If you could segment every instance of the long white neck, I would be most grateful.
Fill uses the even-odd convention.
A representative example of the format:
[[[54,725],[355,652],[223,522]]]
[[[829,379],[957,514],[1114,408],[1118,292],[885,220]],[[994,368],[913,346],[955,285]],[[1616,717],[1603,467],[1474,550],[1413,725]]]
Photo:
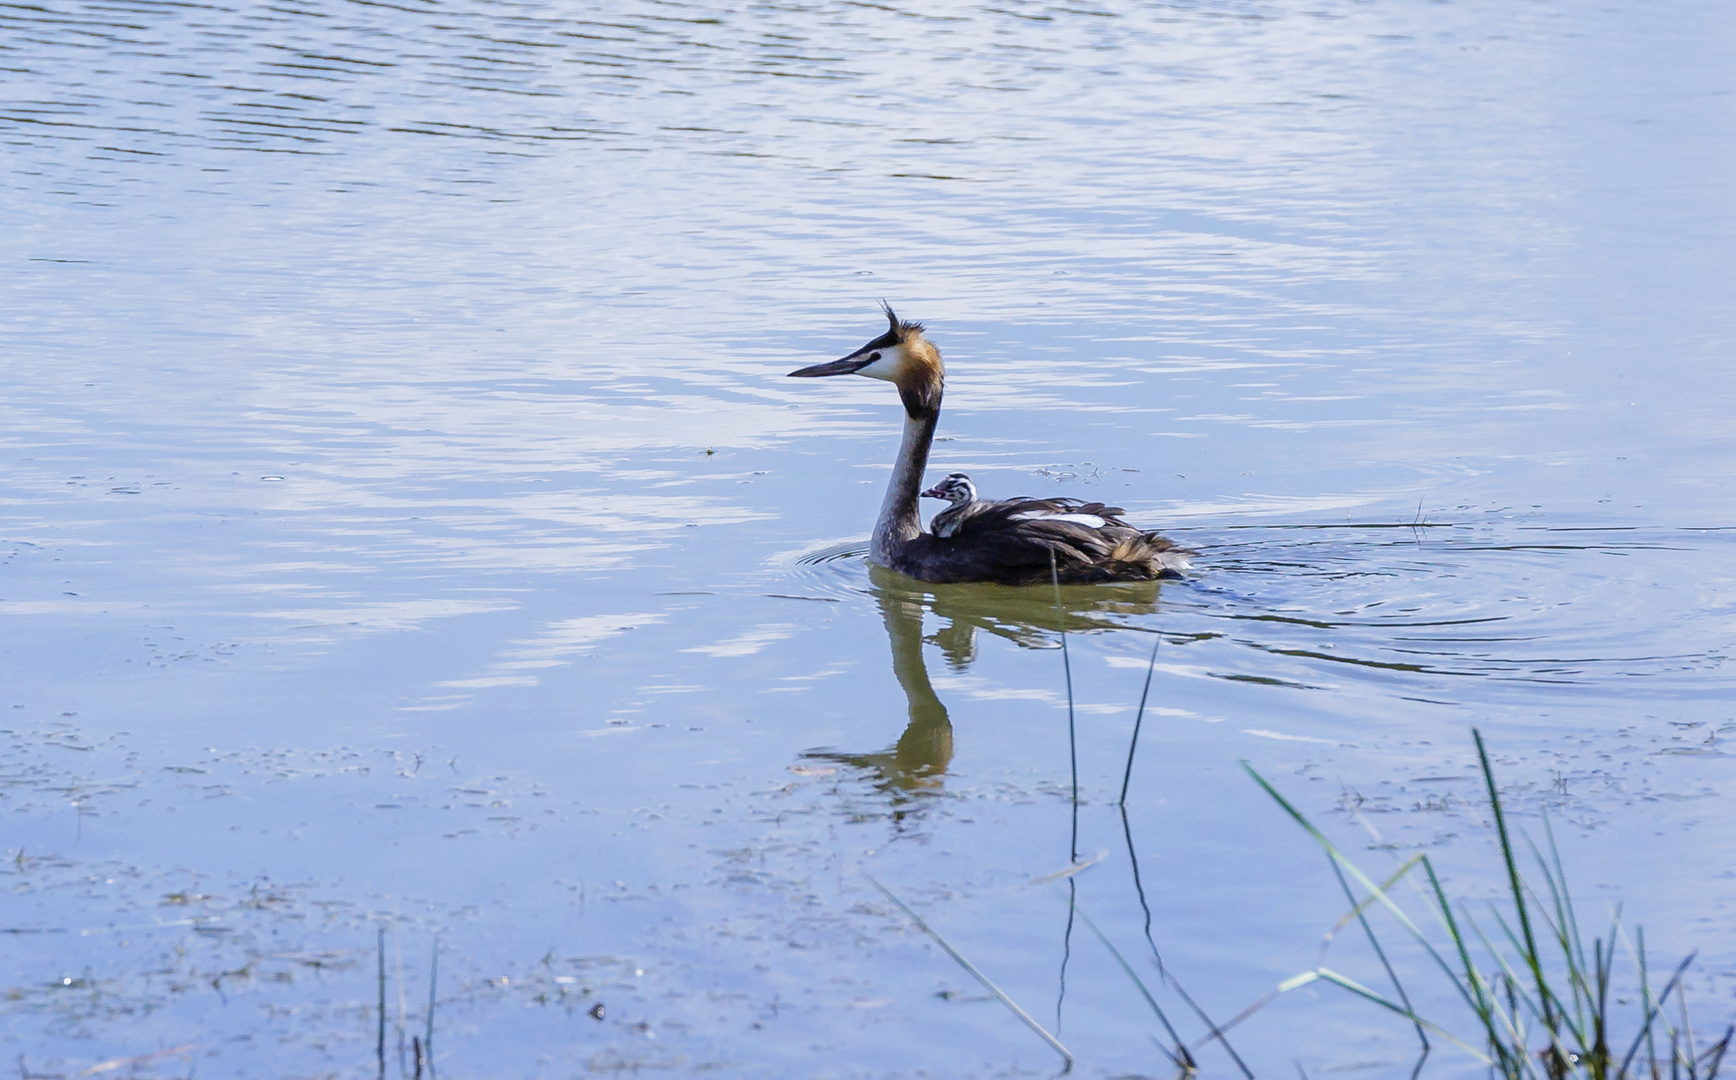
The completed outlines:
[[[938,418],[937,409],[919,417],[906,414],[902,441],[872,537],[870,559],[876,564],[893,567],[895,553],[920,535],[919,492]]]

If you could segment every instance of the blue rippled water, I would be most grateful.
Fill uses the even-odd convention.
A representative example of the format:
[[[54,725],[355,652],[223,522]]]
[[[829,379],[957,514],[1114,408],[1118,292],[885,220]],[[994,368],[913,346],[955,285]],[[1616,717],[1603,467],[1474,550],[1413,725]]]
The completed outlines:
[[[1151,1011],[1077,912],[1150,975],[1153,955],[1218,1023],[1314,963],[1344,903],[1315,849],[1240,771],[1245,758],[1371,864],[1425,850],[1464,898],[1500,890],[1468,733],[1481,727],[1527,829],[1547,807],[1590,920],[1620,901],[1661,955],[1701,950],[1691,995],[1708,1030],[1730,1019],[1732,580],[1735,17],[1721,5],[1429,3],[897,4],[124,3],[0,7],[0,508],[0,848],[0,1050],[28,1075],[412,1075],[422,1037],[447,1075],[1048,1076],[1057,1058],[868,883],[889,886],[1076,1053],[1083,1076],[1168,1075]],[[1158,590],[927,590],[871,572],[860,556],[897,438],[896,401],[879,383],[783,379],[876,333],[880,299],[926,324],[949,364],[935,470],[967,469],[987,495],[1056,494],[1111,501],[1198,551],[1196,574]],[[1231,1037],[1252,1070],[1411,1075],[1415,1034],[1364,1002],[1310,987],[1255,1012]],[[1172,990],[1153,984],[1210,1075],[1242,1075]],[[1418,957],[1395,959],[1416,996],[1450,1026],[1464,1021]],[[1157,657],[1124,816],[1115,809],[1153,646]],[[1380,969],[1346,938],[1327,961],[1372,981]],[[1426,1075],[1472,1075],[1473,1059],[1437,1047]]]

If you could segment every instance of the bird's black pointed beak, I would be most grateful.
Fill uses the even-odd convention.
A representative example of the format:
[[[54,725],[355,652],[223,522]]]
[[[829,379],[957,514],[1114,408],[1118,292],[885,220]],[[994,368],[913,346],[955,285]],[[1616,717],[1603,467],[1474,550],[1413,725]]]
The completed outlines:
[[[853,374],[873,361],[873,357],[857,353],[840,359],[807,367],[788,373],[788,377],[820,377]]]
[[[934,488],[925,490],[920,493],[921,497],[934,498],[943,498],[938,485]]]

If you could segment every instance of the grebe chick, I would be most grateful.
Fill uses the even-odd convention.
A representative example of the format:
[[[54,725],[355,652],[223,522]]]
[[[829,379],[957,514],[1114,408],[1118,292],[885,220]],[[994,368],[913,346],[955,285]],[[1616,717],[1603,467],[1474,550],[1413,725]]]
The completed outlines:
[[[930,521],[930,531],[938,538],[949,538],[954,535],[977,498],[974,483],[968,475],[961,472],[954,472],[946,476],[939,484],[920,493],[923,497],[947,500],[951,505],[946,509],[936,513]]]
[[[1067,583],[1150,580],[1177,576],[1189,565],[1186,552],[1156,533],[1141,530],[1120,519],[1122,509],[1068,498],[978,501],[968,477],[954,473],[970,491],[969,499],[943,495],[955,504],[939,516],[944,533],[923,531],[919,511],[922,478],[938,420],[944,385],[944,366],[938,349],[925,338],[922,324],[902,321],[884,304],[889,330],[843,358],[790,372],[795,378],[857,374],[894,383],[905,410],[903,437],[871,541],[869,561],[925,582],[990,582],[1019,585],[1049,581],[1052,570]]]

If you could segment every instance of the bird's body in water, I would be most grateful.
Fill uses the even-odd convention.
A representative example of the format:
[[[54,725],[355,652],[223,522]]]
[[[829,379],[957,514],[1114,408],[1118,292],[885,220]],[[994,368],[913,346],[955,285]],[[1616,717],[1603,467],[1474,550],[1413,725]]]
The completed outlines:
[[[1050,580],[1052,573],[1066,583],[1150,580],[1176,576],[1188,566],[1187,553],[1164,538],[1124,522],[1119,508],[1069,499],[978,500],[969,477],[957,472],[926,493],[920,489],[938,419],[945,374],[939,351],[925,337],[920,323],[902,322],[887,308],[889,330],[848,356],[789,373],[797,378],[857,374],[894,382],[906,411],[903,438],[871,542],[870,561],[926,582],[992,582],[1020,585]],[[950,500],[954,504],[936,516],[932,532],[922,530],[918,500],[923,493]]]

